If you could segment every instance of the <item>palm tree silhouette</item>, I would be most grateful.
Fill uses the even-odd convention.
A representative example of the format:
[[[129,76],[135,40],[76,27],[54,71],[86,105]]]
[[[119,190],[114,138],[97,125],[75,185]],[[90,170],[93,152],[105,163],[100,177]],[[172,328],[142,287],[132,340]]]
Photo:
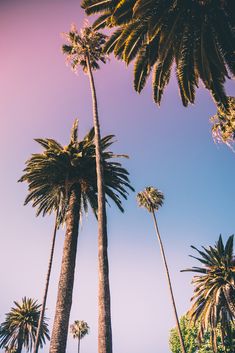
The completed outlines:
[[[166,273],[172,303],[176,322],[179,337],[182,351],[182,353],[186,353],[185,345],[184,342],[179,322],[173,291],[168,267],[164,249],[157,222],[155,212],[159,210],[159,208],[163,205],[164,197],[163,193],[157,189],[153,187],[146,187],[144,191],[137,193],[137,199],[139,206],[147,209],[151,214],[153,218],[155,228],[157,237],[159,242],[160,248],[161,253]]]
[[[8,351],[11,351],[15,353],[21,353],[24,347],[27,351],[31,351],[34,343],[36,339],[36,335],[41,305],[37,303],[37,301],[30,298],[23,297],[21,303],[14,301],[15,307],[11,308],[10,312],[6,314],[5,320],[0,326],[0,348],[6,348],[7,346]],[[42,324],[40,333],[39,342],[41,348],[45,343],[46,339],[49,339],[49,334],[48,325],[44,317]]]
[[[85,337],[89,332],[89,328],[90,329],[88,325],[85,321],[79,320],[75,320],[73,324],[69,326],[74,339],[78,339],[78,353],[80,353],[80,343],[81,339]]]

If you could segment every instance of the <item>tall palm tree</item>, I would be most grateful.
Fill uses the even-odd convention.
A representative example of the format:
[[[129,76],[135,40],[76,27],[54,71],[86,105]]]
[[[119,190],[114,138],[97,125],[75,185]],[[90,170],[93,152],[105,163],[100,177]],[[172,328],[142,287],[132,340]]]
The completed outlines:
[[[190,317],[194,323],[200,322],[200,338],[210,327],[212,334],[212,342],[215,353],[217,349],[217,343],[216,341],[218,328],[221,332],[222,340],[224,340],[225,336],[231,336],[232,323],[235,323],[235,260],[233,250],[233,235],[228,238],[225,246],[221,236],[215,246],[203,247],[203,251],[200,250],[193,246],[190,246],[199,253],[200,257],[191,256],[200,262],[204,267],[193,267],[190,269],[183,270],[183,272],[188,271],[192,271],[198,273],[198,275],[194,276],[192,282],[194,286],[194,295],[191,300],[194,302],[189,312]]]
[[[78,353],[80,353],[80,343],[81,339],[85,337],[89,332],[89,328],[90,329],[88,325],[85,321],[81,320],[75,320],[73,324],[69,326],[74,339],[78,339]]]
[[[36,338],[36,335],[41,305],[37,303],[37,301],[30,298],[23,297],[21,303],[14,301],[15,307],[12,307],[9,313],[6,314],[5,320],[0,326],[0,348],[8,347],[6,348],[13,352],[17,353],[21,353],[24,347],[27,351],[31,351]],[[48,325],[44,319],[42,325],[39,341],[40,348],[45,344],[46,339],[49,339],[49,334]]]
[[[94,135],[94,129],[91,129],[89,133],[80,142],[78,139],[78,121],[75,121],[71,134],[70,143],[64,147],[56,141],[52,139],[35,139],[44,149],[43,153],[33,155],[26,163],[25,173],[22,177],[22,181],[26,181],[29,186],[29,194],[26,201],[32,201],[34,206],[38,206],[38,211],[47,212],[53,207],[56,198],[59,211],[60,219],[65,220],[66,226],[66,230],[60,276],[58,290],[55,317],[51,339],[50,350],[51,353],[64,353],[66,348],[70,311],[72,303],[72,295],[74,279],[78,232],[80,215],[83,210],[86,212],[89,204],[95,213],[97,212],[97,186]],[[111,161],[113,158],[124,156],[122,155],[116,155],[106,149],[113,143],[113,135],[109,135],[101,139],[101,148],[103,160],[105,185],[105,193],[118,207],[123,212],[120,195],[127,199],[127,188],[132,189],[129,182],[128,173],[119,163]]]
[[[174,297],[173,292],[170,276],[164,249],[159,230],[156,218],[155,211],[158,211],[161,206],[163,205],[164,197],[163,193],[157,189],[153,187],[145,187],[144,191],[137,193],[137,199],[139,206],[147,209],[151,214],[153,218],[155,228],[157,237],[159,242],[160,248],[161,253],[164,264],[165,269],[169,288],[173,307],[177,328],[181,346],[182,353],[186,353],[185,346],[180,326]]]
[[[99,274],[98,305],[99,314],[98,333],[98,353],[112,353],[112,335],[111,318],[110,295],[109,274],[108,251],[107,224],[105,197],[105,191],[104,168],[101,150],[101,140],[97,98],[95,84],[93,74],[93,70],[99,69],[99,61],[106,63],[106,58],[102,49],[107,37],[100,33],[95,31],[90,27],[84,27],[79,34],[74,24],[66,37],[68,44],[62,46],[63,53],[67,55],[67,61],[71,63],[72,68],[76,71],[81,66],[84,72],[88,74],[89,78],[92,97],[93,113],[93,121],[95,134],[96,164],[98,199],[98,270]]]
[[[92,0],[83,0],[82,5],[87,14],[99,13],[100,17],[94,22],[94,28],[117,27],[106,45],[106,49],[108,53],[114,52],[115,56],[123,60],[128,64],[134,60],[134,86],[137,92],[141,92],[152,70],[153,70],[153,92],[155,103],[160,104],[164,90],[168,83],[175,63],[177,80],[183,105],[186,106],[190,103],[194,103],[195,97],[195,90],[198,86],[200,78],[204,85],[211,93],[217,104],[227,108],[228,102],[224,89],[225,79],[235,75],[235,36],[234,32],[235,18],[235,4],[233,0],[196,0],[192,1],[184,0],[112,0],[108,1]]]
[[[40,334],[41,332],[43,320],[46,308],[46,304],[47,300],[49,286],[51,273],[53,260],[54,254],[56,237],[58,226],[58,216],[56,213],[54,229],[52,239],[51,247],[50,251],[48,267],[46,277],[45,289],[44,289],[42,305],[40,312],[39,320],[37,329],[36,338],[34,346],[34,353],[38,353],[39,345]]]
[[[55,244],[57,231],[60,225],[60,224],[64,222],[63,215],[61,208],[63,200],[62,199],[62,195],[59,190],[58,194],[56,189],[50,192],[50,205],[48,209],[48,200],[45,204],[41,198],[42,195],[37,193],[38,189],[38,185],[31,182],[31,177],[34,172],[35,166],[30,164],[27,168],[27,173],[22,176],[19,180],[19,182],[27,181],[30,184],[29,189],[29,194],[25,200],[24,205],[26,205],[31,201],[33,201],[33,207],[37,207],[37,211],[36,214],[37,216],[42,213],[44,216],[53,212],[55,213],[55,221],[50,252],[45,286],[38,324],[36,338],[34,345],[34,353],[37,353],[39,348],[40,331],[41,331],[43,320],[45,312],[47,299],[50,280],[51,273],[54,254]]]

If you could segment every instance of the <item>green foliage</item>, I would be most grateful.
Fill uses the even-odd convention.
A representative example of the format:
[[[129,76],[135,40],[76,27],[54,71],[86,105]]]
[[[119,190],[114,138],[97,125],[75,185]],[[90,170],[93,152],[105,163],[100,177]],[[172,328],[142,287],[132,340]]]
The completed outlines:
[[[200,343],[198,337],[200,329],[200,323],[193,324],[188,316],[185,315],[180,318],[180,324],[181,330],[185,344],[187,353],[214,353],[213,348],[211,341],[211,334],[210,330],[204,333]],[[169,346],[172,353],[181,353],[180,341],[179,338],[178,333],[176,328],[174,328],[170,331]],[[222,342],[220,331],[217,334],[217,353],[234,353],[234,346],[235,342],[233,342],[232,348],[229,341],[225,337],[224,344]],[[234,326],[233,327],[233,336],[235,335]]]
[[[81,210],[87,211],[89,204],[96,215],[97,208],[97,192],[96,167],[94,137],[94,129],[92,128],[83,140],[78,141],[78,123],[76,120],[71,131],[71,136],[69,144],[63,147],[56,141],[52,139],[35,139],[43,148],[43,153],[33,154],[30,159],[26,161],[26,167],[23,175],[19,181],[21,182],[25,181],[28,185],[28,196],[26,197],[25,204],[32,202],[33,207],[37,207],[37,216],[41,213],[44,215],[59,210],[58,224],[65,222],[64,221],[71,189],[75,187],[81,189]],[[101,145],[104,175],[105,192],[107,197],[106,202],[110,198],[123,213],[124,210],[122,206],[121,197],[126,199],[128,194],[127,189],[134,190],[130,184],[127,170],[122,167],[120,163],[112,160],[126,155],[116,155],[107,149],[113,144],[114,135],[109,135],[101,139]]]
[[[194,295],[192,299],[194,302],[189,312],[189,316],[194,324],[200,322],[199,337],[201,340],[205,332],[211,329],[211,336],[213,347],[216,352],[218,331],[220,331],[222,341],[224,341],[226,337],[231,339],[232,335],[232,325],[235,319],[235,307],[234,303],[235,299],[235,260],[233,252],[233,236],[229,237],[225,245],[224,245],[221,235],[215,246],[203,247],[203,251],[197,249],[196,247],[192,246],[193,249],[197,251],[200,257],[191,256],[200,262],[204,267],[194,267],[183,271],[192,271],[198,273],[199,275],[194,276],[192,282],[195,287],[194,291]]]
[[[193,1],[183,0],[111,0],[107,1],[93,0],[83,0],[82,5],[88,15],[96,13],[101,14],[93,25],[95,29],[114,26],[116,30],[105,45],[108,52],[113,52],[116,57],[123,60],[128,64],[133,60],[135,61],[134,70],[134,86],[137,92],[141,92],[145,85],[148,77],[153,68],[153,90],[155,103],[160,104],[164,90],[169,81],[174,61],[176,65],[176,74],[182,102],[184,106],[195,102],[195,93],[200,78],[204,85],[211,93],[218,106],[228,110],[228,101],[224,89],[225,78],[235,74],[235,37],[234,33],[235,17],[235,0],[197,0]]]
[[[86,73],[87,71],[87,60],[89,56],[91,68],[95,70],[99,69],[98,61],[105,63],[107,59],[107,55],[103,53],[103,47],[106,41],[106,36],[96,31],[91,27],[85,26],[79,33],[75,25],[72,25],[69,33],[65,33],[64,36],[68,44],[64,44],[62,47],[62,52],[67,56],[66,60],[72,67],[73,71],[77,72],[80,65]]]
[[[22,300],[22,303],[14,302],[15,306],[11,308],[10,312],[6,314],[5,320],[0,326],[0,348],[5,348],[7,352],[13,353],[16,349],[20,351],[23,346],[27,351],[31,351],[35,341],[36,337],[37,328],[40,312],[41,305],[34,300],[33,299],[24,297]],[[42,325],[41,331],[41,335],[39,341],[40,348],[45,344],[46,339],[49,339],[49,334],[48,325],[44,318]]]
[[[140,207],[144,207],[150,212],[156,211],[163,205],[164,197],[163,193],[157,189],[153,187],[146,187],[144,191],[138,193],[137,196],[137,200],[138,204]]]

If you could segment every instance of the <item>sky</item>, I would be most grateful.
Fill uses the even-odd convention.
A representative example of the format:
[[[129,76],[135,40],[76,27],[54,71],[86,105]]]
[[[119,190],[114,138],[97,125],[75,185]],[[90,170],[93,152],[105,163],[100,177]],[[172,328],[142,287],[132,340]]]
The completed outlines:
[[[92,125],[91,98],[88,77],[80,71],[76,76],[65,63],[61,50],[63,39],[61,33],[69,30],[71,23],[75,23],[79,28],[83,25],[85,16],[78,0],[64,0],[0,0],[0,49],[0,117],[1,121],[0,138],[1,161],[0,204],[1,225],[0,240],[0,275],[1,285],[0,322],[4,321],[5,315],[16,301],[25,296],[35,298],[40,302],[43,294],[54,220],[53,216],[35,218],[35,211],[30,205],[22,206],[28,190],[26,185],[17,183],[26,161],[32,153],[42,151],[33,138],[44,137],[54,138],[63,144],[68,143],[71,126],[75,118],[79,118],[79,135],[81,139]],[[196,104],[186,109],[182,106],[174,74],[166,91],[160,109],[152,102],[151,81],[140,95],[134,92],[132,66],[127,67],[112,56],[110,61],[95,73],[102,135],[116,134],[116,141],[112,148],[114,152],[129,154],[130,159],[122,162],[130,173],[131,182],[137,192],[149,185],[156,187],[165,194],[165,202],[157,217],[169,264],[178,311],[180,316],[188,310],[193,292],[191,273],[180,273],[180,270],[198,264],[187,255],[193,253],[189,246],[214,245],[221,233],[225,241],[235,230],[234,210],[235,206],[235,155],[227,146],[215,144],[212,139],[210,117],[215,114],[216,108],[209,93],[202,87],[197,91]],[[125,213],[121,214],[114,206],[108,207],[109,253],[114,353],[170,353],[168,345],[169,331],[175,324],[159,248],[150,216],[145,210],[137,207],[136,193],[131,193],[127,201],[123,202]],[[81,348],[83,353],[93,353],[97,351],[97,223],[90,212],[83,219],[79,234],[74,293],[70,321],[85,320],[90,327],[90,333],[82,342]],[[53,323],[64,235],[64,228],[58,234],[46,312],[50,329]],[[67,353],[72,353],[76,348],[76,342],[69,333],[67,348]],[[234,95],[234,83],[227,82],[227,92]],[[40,351],[47,353],[49,348],[48,344]]]

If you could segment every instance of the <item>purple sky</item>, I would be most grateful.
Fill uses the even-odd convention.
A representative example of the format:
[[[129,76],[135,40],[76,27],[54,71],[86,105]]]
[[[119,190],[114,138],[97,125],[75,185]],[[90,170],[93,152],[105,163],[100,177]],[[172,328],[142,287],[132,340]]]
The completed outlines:
[[[37,137],[51,137],[64,144],[68,142],[71,125],[75,118],[79,118],[81,138],[92,125],[91,101],[88,78],[81,71],[76,77],[65,64],[65,59],[61,53],[62,40],[60,33],[68,31],[73,21],[79,27],[83,26],[84,17],[79,1],[46,0],[42,1],[14,1],[0,0],[1,37],[0,76],[0,112],[1,122],[0,137],[1,159],[0,208],[1,220],[0,257],[1,296],[0,307],[0,323],[3,319],[15,300],[20,301],[24,295],[41,300],[44,285],[53,225],[53,217],[36,218],[32,207],[23,205],[27,190],[26,185],[18,184],[26,159],[41,148],[32,140]],[[126,68],[124,64],[111,57],[111,61],[95,74],[98,95],[102,134],[115,133],[117,141],[113,148],[115,152],[128,153],[131,159],[123,162],[128,171],[133,185],[137,192],[150,184],[165,192],[165,206],[159,212],[158,220],[169,262],[179,314],[187,312],[192,293],[191,274],[181,274],[179,270],[196,263],[188,257],[191,243],[196,246],[214,244],[221,232],[225,239],[235,231],[235,192],[234,186],[235,174],[234,154],[225,146],[215,145],[211,136],[209,118],[216,110],[209,93],[204,89],[198,89],[196,104],[186,109],[182,107],[174,76],[167,89],[160,109],[153,104],[150,82],[141,95],[137,95],[132,88],[132,67]],[[122,216],[114,206],[108,210],[109,220],[109,245],[114,353],[169,353],[168,342],[169,329],[175,325],[158,246],[151,218],[144,210],[137,208],[135,195],[131,194],[128,201],[124,203],[126,211]],[[82,343],[82,353],[94,353],[97,349],[97,223],[90,213],[83,221],[79,237],[77,267],[71,320],[80,319],[86,320],[91,328],[90,334]],[[53,322],[64,230],[60,230],[58,238],[47,308],[50,328]],[[70,334],[67,353],[75,352],[76,345]],[[234,94],[234,84],[227,83],[228,94]],[[41,351],[48,352],[48,346]]]

